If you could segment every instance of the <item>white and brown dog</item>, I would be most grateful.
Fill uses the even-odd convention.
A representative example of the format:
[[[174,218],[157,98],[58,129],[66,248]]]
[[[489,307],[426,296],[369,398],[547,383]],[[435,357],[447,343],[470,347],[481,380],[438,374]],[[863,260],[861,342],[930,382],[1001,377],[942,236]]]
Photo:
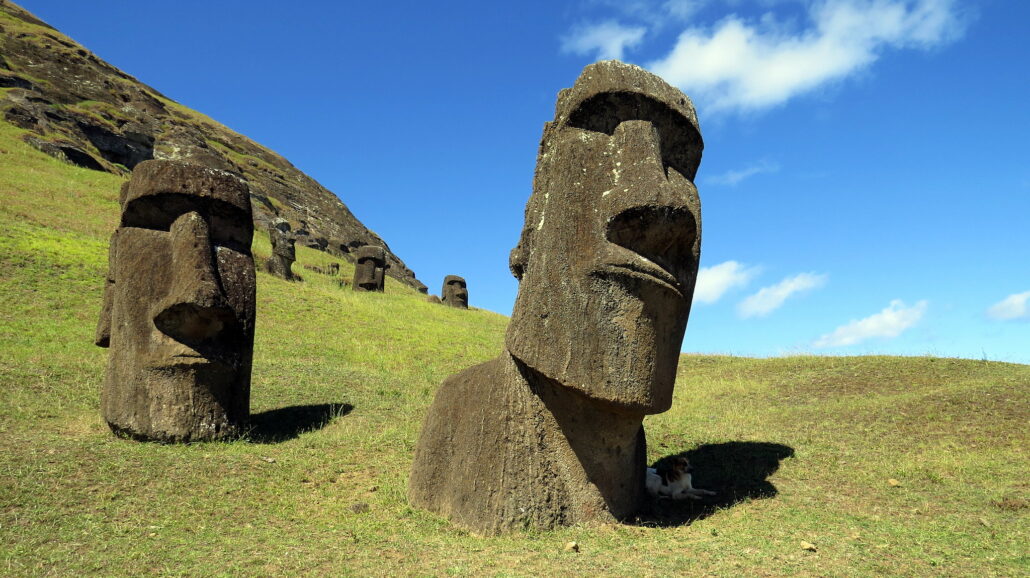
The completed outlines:
[[[667,461],[657,468],[647,468],[646,477],[646,487],[651,495],[660,498],[665,497],[677,500],[687,498],[699,500],[704,496],[716,495],[716,492],[692,487],[692,468],[687,457],[680,456]]]

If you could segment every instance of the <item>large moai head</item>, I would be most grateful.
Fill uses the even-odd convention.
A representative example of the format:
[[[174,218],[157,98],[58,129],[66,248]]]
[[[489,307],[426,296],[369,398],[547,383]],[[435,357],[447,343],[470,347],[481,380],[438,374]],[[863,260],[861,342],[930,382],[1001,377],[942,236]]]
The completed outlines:
[[[680,348],[689,313],[699,260],[701,218],[699,198],[693,180],[701,159],[703,144],[692,103],[678,90],[643,69],[616,61],[602,61],[586,67],[572,88],[560,91],[554,121],[545,124],[531,196],[519,245],[512,251],[510,266],[521,284],[505,342],[513,356],[532,370],[595,399],[635,412],[656,413],[669,409]]]
[[[357,248],[354,252],[357,259],[353,281],[353,290],[358,291],[374,291],[383,292],[384,286],[386,265],[385,248],[378,246],[365,245]]]
[[[272,250],[272,254],[267,263],[267,269],[271,274],[291,281],[294,277],[292,273],[292,263],[296,260],[295,239],[291,233],[291,226],[285,219],[276,218],[270,221],[268,231]]]
[[[171,442],[216,439],[237,435],[248,417],[255,311],[255,271],[250,249],[253,232],[248,186],[240,178],[223,171],[176,162],[153,160],[139,163],[121,192],[121,219],[111,241],[108,279],[96,339],[97,345],[111,348],[102,397],[102,414],[114,431],[136,438]]]
[[[468,296],[467,285],[465,279],[459,276],[451,275],[447,275],[444,280],[441,294],[443,303],[457,308],[468,309]]]

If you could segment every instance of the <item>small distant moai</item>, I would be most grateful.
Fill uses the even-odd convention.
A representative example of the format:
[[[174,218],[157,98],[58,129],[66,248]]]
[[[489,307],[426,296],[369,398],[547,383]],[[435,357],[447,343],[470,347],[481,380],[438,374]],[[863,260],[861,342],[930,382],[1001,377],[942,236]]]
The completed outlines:
[[[373,291],[380,292],[384,291],[385,271],[388,266],[386,262],[385,249],[379,246],[366,245],[358,248],[354,251],[357,259],[353,281],[353,290],[358,291]]]
[[[468,298],[467,285],[465,279],[459,276],[451,275],[445,277],[442,290],[442,303],[457,308],[468,309]]]
[[[101,399],[102,415],[115,433],[138,439],[166,442],[184,442],[230,438],[239,435],[248,419],[255,312],[255,268],[250,248],[254,231],[247,183],[228,172],[172,161],[150,160],[138,164],[120,193],[121,218],[109,245],[109,267],[95,343],[110,350]]]
[[[296,279],[291,269],[292,263],[296,260],[295,239],[291,234],[291,226],[287,221],[281,218],[275,218],[269,224],[269,235],[273,253],[267,262],[267,269],[271,274],[289,281]]]
[[[521,238],[511,255],[510,268],[521,283],[501,356],[445,379],[427,415],[415,451],[409,486],[410,503],[449,517],[454,522],[484,534],[527,528],[544,529],[593,521],[615,521],[633,518],[645,501],[646,442],[642,422],[645,415],[663,412],[670,408],[680,348],[690,308],[700,254],[701,205],[693,181],[704,147],[692,103],[683,93],[639,67],[606,60],[586,67],[572,88],[560,91],[554,120],[545,125]]]

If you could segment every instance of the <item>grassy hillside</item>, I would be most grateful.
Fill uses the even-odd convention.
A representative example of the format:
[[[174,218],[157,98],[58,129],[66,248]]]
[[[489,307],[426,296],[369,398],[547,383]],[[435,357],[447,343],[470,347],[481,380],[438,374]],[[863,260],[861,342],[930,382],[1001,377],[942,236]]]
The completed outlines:
[[[260,272],[252,407],[255,427],[246,438],[232,443],[163,446],[113,438],[97,414],[105,351],[91,345],[120,177],[69,167],[18,141],[19,130],[0,122],[0,574],[531,574],[562,572],[569,575],[1028,575],[1027,417],[1030,416],[1030,366],[935,358],[782,358],[765,360],[685,355],[672,411],[647,419],[651,460],[690,451],[699,487],[716,488],[719,499],[704,504],[657,504],[640,524],[577,528],[483,539],[453,528],[437,516],[414,510],[403,499],[416,433],[436,386],[446,375],[497,354],[507,318],[483,311],[458,311],[425,302],[423,296],[389,279],[386,294],[356,294],[298,264],[325,264],[329,255],[299,248],[295,270],[305,276],[305,283],[289,284]],[[259,263],[270,251],[260,232],[253,246]]]

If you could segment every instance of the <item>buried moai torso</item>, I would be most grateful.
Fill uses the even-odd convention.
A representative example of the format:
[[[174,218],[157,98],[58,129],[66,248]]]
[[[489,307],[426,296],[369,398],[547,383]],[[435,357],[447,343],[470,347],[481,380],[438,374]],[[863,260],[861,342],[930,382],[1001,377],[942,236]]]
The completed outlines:
[[[384,291],[385,273],[387,266],[384,247],[366,245],[358,248],[354,251],[356,258],[356,263],[353,281],[353,290],[358,291]]]
[[[255,271],[250,249],[253,232],[248,186],[228,172],[175,162],[152,160],[138,164],[121,192],[121,221],[111,240],[108,279],[95,343],[110,349],[101,402],[103,416],[114,432],[140,439],[174,442],[220,439],[238,435],[249,414],[250,378],[255,316]]]
[[[269,236],[272,249],[272,254],[266,263],[269,273],[287,280],[293,280],[294,276],[291,268],[292,264],[296,259],[295,240],[291,234],[291,227],[287,221],[281,218],[275,218],[269,224]]]
[[[459,524],[484,533],[630,518],[640,509],[645,493],[646,445],[642,425],[643,417],[670,408],[680,347],[690,308],[700,252],[700,202],[693,183],[703,146],[692,104],[682,93],[644,70],[615,60],[588,65],[572,88],[560,92],[554,121],[546,123],[523,233],[509,264],[521,284],[501,357],[449,377],[440,387],[418,440],[409,486],[411,503],[441,513]]]
[[[468,295],[467,286],[464,278],[453,275],[449,275],[445,277],[442,289],[442,303],[458,308],[468,309]]]

